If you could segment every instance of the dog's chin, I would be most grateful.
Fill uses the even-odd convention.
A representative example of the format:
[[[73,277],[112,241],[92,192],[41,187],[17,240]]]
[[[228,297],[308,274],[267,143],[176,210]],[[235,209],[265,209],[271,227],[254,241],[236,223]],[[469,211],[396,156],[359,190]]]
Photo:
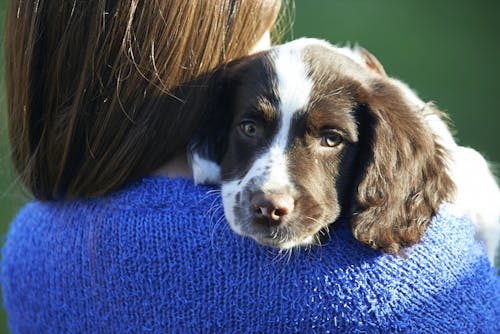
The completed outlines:
[[[311,246],[319,243],[319,238],[316,237],[319,232],[320,227],[316,233],[299,234],[285,227],[262,229],[251,224],[242,226],[238,224],[230,223],[230,225],[233,231],[242,236],[251,238],[259,244],[265,246],[282,250],[286,250],[294,248]]]
[[[316,240],[314,236],[307,236],[302,239],[298,238],[287,240],[278,240],[274,238],[267,236],[254,235],[250,235],[250,237],[260,244],[264,246],[275,248],[282,250],[287,250],[302,247],[306,247],[314,244]]]

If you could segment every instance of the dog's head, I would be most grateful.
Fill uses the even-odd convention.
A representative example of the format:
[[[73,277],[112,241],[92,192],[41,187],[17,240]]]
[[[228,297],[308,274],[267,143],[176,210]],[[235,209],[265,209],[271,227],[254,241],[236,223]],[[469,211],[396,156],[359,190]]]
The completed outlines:
[[[218,75],[215,93],[216,101],[209,109],[207,122],[195,140],[192,149],[195,180],[199,182],[216,181],[220,177],[225,215],[233,230],[242,235],[249,236],[263,244],[284,249],[296,246],[315,243],[328,226],[340,217],[348,217],[354,236],[361,242],[386,251],[397,252],[401,246],[412,245],[418,241],[439,205],[453,194],[453,183],[447,173],[446,154],[436,141],[419,107],[414,104],[397,82],[388,78],[379,63],[365,51],[339,48],[318,40],[301,39],[235,62]]]

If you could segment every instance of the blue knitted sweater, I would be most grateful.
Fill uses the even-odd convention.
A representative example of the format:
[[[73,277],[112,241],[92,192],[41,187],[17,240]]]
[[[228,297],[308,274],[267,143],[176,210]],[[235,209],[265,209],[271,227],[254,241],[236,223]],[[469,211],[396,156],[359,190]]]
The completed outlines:
[[[482,245],[475,241],[473,227],[468,220],[453,216],[444,209],[433,221],[422,243],[410,249],[406,258],[380,254],[354,240],[345,221],[339,221],[327,245],[285,255],[234,234],[223,219],[220,196],[218,189],[196,186],[186,179],[145,178],[109,196],[96,199],[53,203],[31,202],[24,207],[13,222],[3,249],[1,276],[4,303],[12,333],[296,333],[500,333],[500,278],[489,264]]]

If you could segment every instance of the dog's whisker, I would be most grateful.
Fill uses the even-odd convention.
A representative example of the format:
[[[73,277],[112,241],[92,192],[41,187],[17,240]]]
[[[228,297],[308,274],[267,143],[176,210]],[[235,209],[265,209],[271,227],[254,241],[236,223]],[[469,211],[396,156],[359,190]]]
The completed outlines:
[[[317,246],[320,246],[321,244],[321,239],[319,235],[320,234],[316,234],[315,236],[314,234],[314,239],[315,243],[313,243]]]
[[[220,197],[221,193],[221,190],[219,189],[214,189],[212,190],[208,190],[201,199],[201,201],[204,201],[214,197]]]
[[[223,215],[219,216],[216,220],[212,219],[210,238],[210,242],[212,250],[213,249],[217,249],[216,243],[217,237],[217,236],[230,229],[229,225],[222,223],[226,220],[225,219]]]
[[[314,223],[321,225],[321,222],[316,218],[308,216],[307,216],[303,218],[309,220],[310,220]]]
[[[285,262],[283,263],[288,264],[290,261],[292,257],[293,253],[293,248],[288,248],[290,249],[280,249],[278,252],[274,253],[275,256],[272,261],[274,263],[281,262]]]
[[[209,208],[208,207],[207,214],[213,215],[211,214],[215,214],[221,209],[223,209],[223,205],[222,204],[218,204],[215,202],[213,202]]]

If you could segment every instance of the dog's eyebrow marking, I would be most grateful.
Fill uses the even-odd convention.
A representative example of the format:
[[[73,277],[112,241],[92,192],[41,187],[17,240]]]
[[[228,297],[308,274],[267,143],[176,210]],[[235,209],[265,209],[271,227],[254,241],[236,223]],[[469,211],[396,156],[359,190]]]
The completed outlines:
[[[256,100],[251,104],[249,106],[243,116],[250,117],[254,117],[262,119],[266,122],[270,123],[277,118],[277,106],[273,104],[270,100],[261,96],[256,98]]]
[[[259,97],[257,100],[255,107],[258,111],[261,116],[267,121],[271,121],[275,116],[276,111],[275,110],[275,106],[273,106],[272,102],[267,99],[263,97]]]

